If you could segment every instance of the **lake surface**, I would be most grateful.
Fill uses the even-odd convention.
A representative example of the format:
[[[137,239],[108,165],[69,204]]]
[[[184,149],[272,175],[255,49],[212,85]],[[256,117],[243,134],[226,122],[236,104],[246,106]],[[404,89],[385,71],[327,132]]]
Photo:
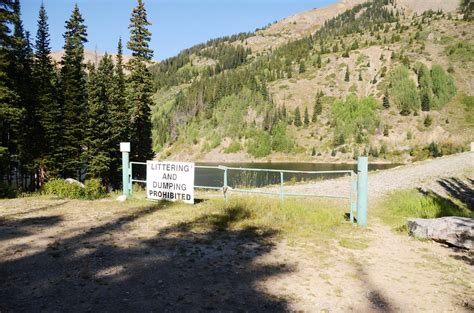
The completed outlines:
[[[357,170],[357,164],[312,163],[196,163],[196,166],[216,166],[220,165],[228,167],[237,168],[264,169],[306,171],[322,171]],[[235,188],[244,188],[261,187],[280,183],[280,172],[257,172],[249,170],[228,170],[228,186]],[[224,183],[224,171],[219,169],[210,169],[196,168],[195,175],[195,185],[200,186],[207,186],[222,187]],[[314,181],[325,179],[336,178],[349,174],[316,174],[294,173],[284,173],[284,179],[285,183],[292,183]],[[388,169],[398,166],[400,164],[369,164],[369,171]]]

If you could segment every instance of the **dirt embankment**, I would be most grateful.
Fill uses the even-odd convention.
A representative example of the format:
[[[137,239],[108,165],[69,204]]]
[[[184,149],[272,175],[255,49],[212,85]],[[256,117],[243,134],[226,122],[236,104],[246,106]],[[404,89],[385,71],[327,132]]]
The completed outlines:
[[[443,179],[454,177],[474,177],[474,152],[468,152],[434,159],[423,161],[386,170],[369,173],[369,197],[373,199],[388,192],[399,189],[412,189],[419,188],[425,190],[431,190],[445,196],[446,190],[441,185]],[[344,178],[329,180],[313,183],[303,184],[285,187],[286,192],[310,193],[314,193],[337,196],[343,194],[349,194],[350,190],[349,177]]]

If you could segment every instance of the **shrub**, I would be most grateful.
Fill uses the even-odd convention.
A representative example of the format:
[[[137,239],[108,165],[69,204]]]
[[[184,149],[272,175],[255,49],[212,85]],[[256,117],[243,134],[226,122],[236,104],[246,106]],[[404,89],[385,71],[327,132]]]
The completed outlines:
[[[442,156],[442,153],[437,143],[431,142],[429,146],[428,145],[428,149],[430,156],[435,157],[435,158],[438,157]]]
[[[17,194],[16,190],[9,185],[2,182],[0,182],[0,199],[7,198],[14,198],[18,195]]]
[[[84,186],[84,196],[83,198],[91,200],[98,199],[103,197],[106,195],[106,191],[105,187],[101,184],[101,180],[99,179],[90,179],[85,181]]]
[[[456,88],[454,84],[454,81],[451,75],[447,74],[444,70],[442,66],[438,65],[433,65],[431,72],[431,77],[433,86],[433,90],[434,98],[433,103],[435,108],[438,109],[445,105],[448,101],[449,102],[456,93]]]
[[[427,115],[424,121],[424,126],[428,128],[429,127],[432,125],[432,117],[431,119],[430,115]]]
[[[261,130],[255,130],[255,132],[249,142],[247,146],[247,152],[252,156],[256,158],[259,158],[264,157],[270,154],[272,149],[271,148],[271,139],[270,135],[266,132]]]
[[[239,141],[233,141],[228,147],[224,149],[224,153],[235,153],[241,150],[242,148]]]
[[[49,181],[44,185],[42,189],[44,194],[50,195],[54,195],[60,198],[80,199],[84,198],[85,194],[84,192],[84,188],[78,184],[74,183],[70,183],[63,179],[54,179]]]
[[[401,115],[409,115],[413,112],[417,112],[420,108],[421,104],[416,84],[409,76],[409,71],[406,66],[400,65],[391,72],[390,79],[390,98],[394,104],[399,108]]]
[[[83,187],[77,183],[70,183],[63,179],[53,179],[45,184],[42,189],[42,193],[49,195],[54,195],[60,198],[75,199],[89,199],[89,200],[101,198],[105,196],[106,192],[105,188],[101,185],[101,181],[98,179],[94,179],[86,180]]]
[[[280,152],[284,152],[288,153],[291,152],[295,145],[293,141],[289,137],[286,132],[286,124],[282,121],[280,121],[272,131],[271,146],[271,148],[275,151]]]
[[[336,145],[348,142],[350,138],[359,138],[361,142],[370,134],[374,133],[378,121],[377,118],[376,109],[378,108],[379,104],[374,98],[370,97],[359,99],[354,95],[349,95],[344,101],[340,100],[335,101],[332,108],[331,120],[331,124],[335,127],[334,132],[334,141]],[[344,141],[340,140],[344,137]]]

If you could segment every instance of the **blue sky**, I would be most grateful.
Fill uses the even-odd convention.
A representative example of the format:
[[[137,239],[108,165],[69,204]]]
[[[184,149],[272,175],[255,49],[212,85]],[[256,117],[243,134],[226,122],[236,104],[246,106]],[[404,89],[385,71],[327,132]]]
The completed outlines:
[[[150,28],[152,35],[151,47],[156,51],[154,58],[159,60],[176,55],[179,51],[205,41],[209,39],[241,32],[252,31],[274,21],[296,13],[318,7],[323,7],[336,0],[144,0],[149,19],[153,24]],[[43,0],[48,14],[53,52],[62,49],[64,28],[65,22],[69,17],[75,3],[78,4],[88,29],[88,42],[85,48],[102,52],[115,52],[118,39],[121,35],[124,42],[128,39],[128,27],[131,10],[136,6],[136,0]],[[36,27],[38,12],[42,0],[22,0],[22,16],[25,28],[34,37],[36,33]]]

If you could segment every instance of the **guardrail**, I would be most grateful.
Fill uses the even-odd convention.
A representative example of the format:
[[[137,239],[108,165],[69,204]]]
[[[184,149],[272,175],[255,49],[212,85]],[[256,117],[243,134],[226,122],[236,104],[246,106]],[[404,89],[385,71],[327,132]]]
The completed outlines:
[[[357,196],[357,175],[354,171],[350,170],[322,171],[306,171],[288,170],[272,169],[250,168],[242,168],[222,166],[212,166],[196,165],[194,169],[206,169],[221,170],[223,175],[223,186],[194,185],[194,188],[214,190],[222,190],[224,198],[227,202],[230,193],[238,193],[259,194],[273,196],[279,196],[282,201],[287,197],[306,197],[329,198],[335,199],[348,200],[349,204],[349,215],[351,223],[354,223],[355,216],[357,206],[356,202]],[[285,174],[329,175],[335,174],[340,175],[346,175],[350,176],[350,184],[349,193],[345,195],[332,195],[313,193],[302,193],[286,192],[285,187]],[[268,188],[257,188],[253,189],[235,188],[230,187],[228,183],[229,171],[265,172],[279,173],[280,178],[278,192],[273,191]],[[128,193],[132,194],[133,190],[132,183],[142,183],[146,184],[146,180],[133,178],[133,165],[139,165],[146,166],[145,162],[129,162],[129,176]]]

